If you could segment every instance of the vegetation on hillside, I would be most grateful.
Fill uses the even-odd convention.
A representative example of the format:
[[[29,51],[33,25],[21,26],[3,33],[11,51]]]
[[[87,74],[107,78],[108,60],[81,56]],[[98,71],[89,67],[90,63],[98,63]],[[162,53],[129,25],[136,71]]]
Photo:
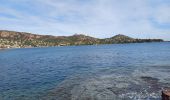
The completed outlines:
[[[56,36],[44,35],[40,35],[23,32],[19,32],[11,31],[1,30],[0,33],[0,48],[18,48],[35,47],[39,47],[56,46],[74,45],[87,45],[102,44],[106,44],[123,43],[133,43],[150,42],[161,42],[164,40],[160,39],[136,39],[123,35],[120,34],[113,37],[104,39],[100,39],[84,35],[80,34],[76,34],[72,36]]]

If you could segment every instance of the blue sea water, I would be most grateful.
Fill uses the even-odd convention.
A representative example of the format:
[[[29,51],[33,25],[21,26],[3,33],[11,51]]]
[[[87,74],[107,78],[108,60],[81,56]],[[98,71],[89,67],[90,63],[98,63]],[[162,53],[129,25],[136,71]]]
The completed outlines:
[[[161,90],[165,89],[170,88],[170,42],[163,42],[161,43],[143,43],[121,44],[103,45],[81,46],[47,47],[49,48],[34,48],[12,49],[0,50],[0,100],[114,100],[113,98],[125,99],[130,100],[159,100],[161,95]]]

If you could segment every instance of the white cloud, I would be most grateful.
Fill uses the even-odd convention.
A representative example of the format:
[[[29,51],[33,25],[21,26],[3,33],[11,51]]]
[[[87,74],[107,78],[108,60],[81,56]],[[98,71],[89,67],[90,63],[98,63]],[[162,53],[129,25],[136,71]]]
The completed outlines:
[[[161,24],[165,23],[169,23],[170,25],[170,13],[167,12],[170,11],[170,6],[164,5],[166,6],[161,6],[156,9],[158,11],[155,11],[155,16],[154,16],[156,21]]]
[[[0,8],[0,12],[10,14],[17,17],[18,19],[0,17],[0,21],[9,26],[0,25],[1,29],[14,29],[20,31],[27,31],[29,32],[40,33],[58,35],[70,35],[76,33],[84,33],[88,35],[102,38],[105,37],[109,37],[120,33],[136,37],[149,38],[162,38],[166,39],[170,38],[170,28],[166,28],[170,26],[170,13],[168,13],[170,10],[170,6],[169,8],[170,2],[164,2],[160,0],[33,0],[27,0],[24,2],[21,0],[9,0],[9,4],[14,2],[19,6],[24,4],[25,9],[19,8],[15,6],[12,7],[7,4],[7,6],[2,5]],[[12,25],[8,25],[9,23],[13,23]],[[164,25],[164,28],[159,26]],[[3,7],[3,11],[1,8]]]

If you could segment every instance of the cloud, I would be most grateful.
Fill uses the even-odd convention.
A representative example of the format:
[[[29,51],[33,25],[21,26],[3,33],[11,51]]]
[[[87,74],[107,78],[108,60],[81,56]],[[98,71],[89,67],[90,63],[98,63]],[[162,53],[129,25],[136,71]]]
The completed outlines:
[[[76,33],[83,33],[92,36],[103,38],[112,36],[119,33],[135,37],[144,38],[162,38],[166,39],[166,40],[170,38],[170,13],[168,13],[170,10],[170,1],[166,0],[2,0],[2,3],[0,5],[0,21],[2,24],[0,25],[1,29],[5,29],[21,31],[25,31],[29,32],[46,34],[59,35],[70,35]]]

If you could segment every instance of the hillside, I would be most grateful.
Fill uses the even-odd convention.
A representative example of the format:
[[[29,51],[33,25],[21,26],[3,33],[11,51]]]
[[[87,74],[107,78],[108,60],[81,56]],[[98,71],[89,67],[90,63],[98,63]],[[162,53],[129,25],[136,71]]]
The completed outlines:
[[[0,30],[0,48],[18,48],[35,47],[39,47],[56,46],[74,45],[86,45],[101,44],[105,44],[122,43],[132,43],[149,42],[160,42],[164,40],[158,39],[136,39],[123,35],[120,34],[113,37],[104,39],[100,39],[88,36],[81,34],[75,34],[71,36],[56,36],[44,35],[40,35],[23,32],[8,31],[4,30]]]
[[[131,43],[135,42],[136,39],[134,39],[130,37],[123,35],[119,34],[110,38],[103,39],[103,42],[106,43],[112,44],[113,43],[117,44],[118,43]]]

